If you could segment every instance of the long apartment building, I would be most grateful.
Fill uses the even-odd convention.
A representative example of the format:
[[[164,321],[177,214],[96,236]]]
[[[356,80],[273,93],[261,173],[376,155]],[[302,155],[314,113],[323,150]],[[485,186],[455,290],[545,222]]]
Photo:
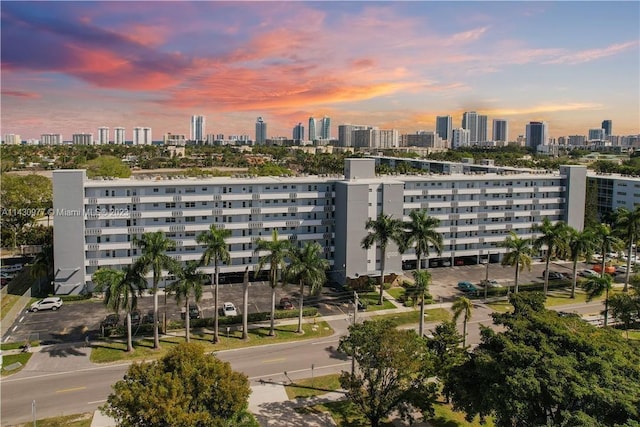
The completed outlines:
[[[440,257],[432,253],[429,262],[430,266],[466,263],[489,258],[495,263],[506,250],[497,246],[511,230],[524,237],[532,237],[532,226],[548,216],[552,221],[563,220],[577,228],[582,228],[585,202],[586,168],[579,166],[564,166],[556,173],[539,173],[528,171],[501,173],[466,173],[459,171],[400,176],[376,176],[375,169],[376,159],[346,159],[344,176],[183,178],[160,177],[141,179],[88,179],[84,170],[61,170],[53,172],[54,212],[55,290],[57,294],[78,293],[92,289],[91,276],[100,267],[118,268],[133,263],[142,253],[133,242],[135,236],[148,232],[163,231],[176,242],[176,249],[169,254],[179,261],[199,260],[204,249],[195,239],[212,224],[231,231],[232,235],[228,240],[232,263],[220,267],[223,275],[243,273],[246,265],[256,267],[260,254],[253,253],[257,238],[270,239],[273,230],[277,230],[281,238],[300,244],[310,241],[318,241],[331,265],[331,275],[339,282],[365,275],[380,275],[380,252],[376,247],[365,251],[359,244],[367,233],[365,222],[383,212],[408,221],[410,210],[423,209],[441,221],[438,230],[444,236],[444,250]],[[412,250],[401,255],[392,245],[387,251],[386,271],[390,273],[415,266]],[[204,267],[203,272],[211,273],[214,267]]]

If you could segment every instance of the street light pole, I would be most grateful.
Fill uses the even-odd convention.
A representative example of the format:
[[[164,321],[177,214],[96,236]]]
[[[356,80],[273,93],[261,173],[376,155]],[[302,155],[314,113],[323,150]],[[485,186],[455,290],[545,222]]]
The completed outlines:
[[[486,269],[485,270],[485,281],[484,286],[485,284],[484,294],[485,292],[484,298],[486,302],[488,296],[489,276],[489,268],[490,258],[491,254],[489,252],[485,265]]]
[[[358,296],[357,291],[354,291],[354,308],[353,321],[353,325],[355,325],[357,320],[358,302]],[[352,353],[351,368],[351,376],[353,377],[355,374],[355,351],[353,355]]]

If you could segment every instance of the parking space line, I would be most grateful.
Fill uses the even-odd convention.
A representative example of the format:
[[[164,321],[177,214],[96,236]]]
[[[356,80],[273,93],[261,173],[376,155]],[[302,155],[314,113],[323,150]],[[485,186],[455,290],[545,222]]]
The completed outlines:
[[[22,316],[19,320],[18,322],[21,323],[24,319],[26,317]]]

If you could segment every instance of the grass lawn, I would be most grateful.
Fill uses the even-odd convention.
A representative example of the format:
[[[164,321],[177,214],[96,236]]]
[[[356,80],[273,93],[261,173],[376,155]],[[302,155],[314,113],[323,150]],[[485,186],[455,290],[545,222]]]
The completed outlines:
[[[628,331],[628,338],[631,340],[639,340],[640,342],[640,330],[636,329],[629,329]],[[627,335],[626,331],[622,330],[620,330],[621,335],[626,338],[627,336]]]
[[[3,355],[3,361],[2,366],[3,366],[1,374],[2,377],[14,374],[20,371],[27,363],[32,355],[32,353],[18,353],[20,354],[7,355]],[[6,367],[17,362],[21,362],[22,366],[16,369],[9,371],[5,370]]]
[[[375,291],[371,292],[361,293],[358,296],[360,301],[366,304],[367,307],[366,312],[384,310],[396,308],[395,305],[386,299],[383,299],[383,304],[378,306],[379,297],[379,293]]]
[[[296,409],[299,412],[306,413],[329,412],[336,423],[338,427],[366,427],[370,425],[367,419],[359,413],[355,406],[350,402],[346,400],[315,405],[310,407]],[[477,418],[471,423],[465,421],[465,414],[461,412],[456,412],[452,410],[451,406],[443,403],[436,403],[434,406],[435,416],[427,421],[432,427],[478,427],[482,426],[491,427],[495,426],[491,418],[487,419],[485,424],[481,424]],[[380,424],[386,427],[394,426],[389,420],[386,420]]]
[[[300,413],[312,413],[329,412],[338,427],[367,427],[371,425],[369,421],[362,415],[350,401],[342,400],[301,408],[296,408],[296,411]],[[380,423],[380,427],[392,427],[393,424],[387,420]]]
[[[81,413],[83,414],[78,414],[54,417],[45,419],[38,419],[36,422],[38,427],[90,427],[93,419],[93,413]],[[17,427],[30,427],[34,425],[32,422],[17,425]]]
[[[416,307],[415,310],[399,313],[388,314],[382,315],[378,315],[372,318],[373,320],[384,319],[392,320],[396,326],[419,323],[419,307]],[[436,309],[425,309],[425,322],[440,322],[451,319],[451,314],[448,310],[441,308]]]
[[[576,290],[575,298],[571,299],[571,289],[569,287],[565,289],[556,289],[548,292],[545,304],[546,307],[550,307],[574,304],[582,303],[586,303],[586,294],[582,289],[578,288]],[[508,301],[500,301],[487,304],[487,305],[497,312],[504,313],[504,312],[511,311],[512,307]],[[598,301],[604,298],[604,294],[603,296],[592,299],[593,302]],[[615,294],[618,290],[611,290],[610,295]]]
[[[304,334],[296,334],[297,325],[290,325],[276,326],[276,336],[272,337],[268,336],[269,328],[250,329],[248,341],[241,340],[241,331],[232,331],[228,337],[224,334],[220,334],[220,342],[215,345],[211,343],[212,333],[204,333],[200,330],[192,331],[191,340],[203,344],[206,352],[212,352],[230,349],[293,341],[304,339],[314,339],[332,335],[333,331],[326,322],[321,321],[314,324],[303,324]],[[183,336],[168,336],[161,338],[161,348],[153,351],[153,337],[134,341],[134,350],[131,354],[126,352],[126,342],[108,340],[94,344],[91,354],[91,361],[97,363],[103,363],[127,360],[133,360],[152,359],[162,357],[170,347],[185,341]]]
[[[333,374],[329,375],[319,376],[312,379],[308,378],[295,381],[292,385],[285,386],[285,390],[289,399],[304,398],[325,394],[331,391],[334,391],[340,388],[339,378],[339,374]]]
[[[0,319],[4,319],[5,315],[7,314],[20,298],[29,288],[34,280],[31,277],[28,272],[28,267],[27,267],[12,279],[7,286],[6,294],[3,295],[0,302]]]
[[[405,294],[405,289],[401,287],[393,287],[385,291],[390,295],[395,299],[398,300]]]

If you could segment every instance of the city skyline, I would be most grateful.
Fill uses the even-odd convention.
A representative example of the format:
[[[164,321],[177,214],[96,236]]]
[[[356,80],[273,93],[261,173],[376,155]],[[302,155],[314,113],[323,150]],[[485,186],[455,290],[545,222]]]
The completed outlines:
[[[2,2],[2,133],[20,134],[23,139],[38,138],[43,134],[95,133],[99,127],[151,127],[156,135],[175,133],[189,134],[189,117],[197,113],[207,118],[207,133],[250,134],[259,115],[269,123],[269,137],[290,135],[293,126],[309,117],[331,116],[334,133],[338,124],[357,123],[406,133],[436,129],[436,116],[452,115],[453,128],[461,127],[462,113],[471,110],[490,119],[507,119],[512,140],[531,122],[548,122],[551,136],[583,135],[610,118],[614,123],[614,135],[640,134],[640,45],[637,35],[637,18],[640,8],[638,2],[382,2],[378,3],[358,2],[230,2]],[[177,27],[174,22],[189,22]]]

